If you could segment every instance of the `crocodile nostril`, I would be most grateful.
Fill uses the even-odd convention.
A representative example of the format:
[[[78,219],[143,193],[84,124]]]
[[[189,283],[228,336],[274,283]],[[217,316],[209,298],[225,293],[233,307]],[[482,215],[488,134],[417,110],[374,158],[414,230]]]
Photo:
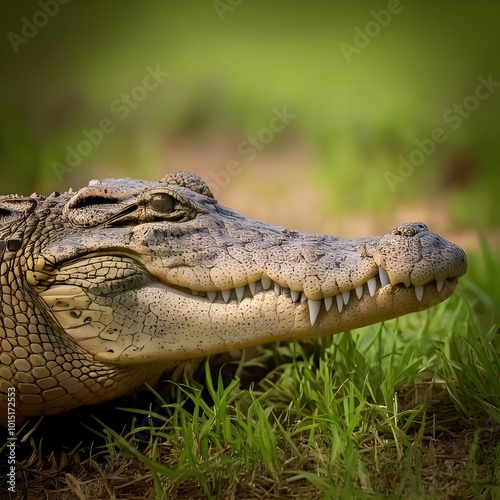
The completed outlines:
[[[420,222],[412,222],[408,223],[402,224],[394,228],[390,231],[393,235],[397,235],[410,237],[420,232],[428,231],[428,227],[424,223]]]

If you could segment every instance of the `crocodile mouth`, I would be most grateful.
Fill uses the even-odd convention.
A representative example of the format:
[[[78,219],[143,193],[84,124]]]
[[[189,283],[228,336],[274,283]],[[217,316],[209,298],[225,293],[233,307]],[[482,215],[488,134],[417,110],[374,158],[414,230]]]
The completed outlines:
[[[432,298],[441,293],[445,287],[449,290],[445,295],[449,295],[458,283],[458,278],[454,277],[419,285],[406,285],[402,283],[391,284],[387,272],[380,266],[378,274],[355,287],[334,295],[324,297],[320,299],[311,299],[307,297],[304,291],[291,289],[281,285],[265,274],[258,280],[242,286],[229,289],[210,291],[196,290],[176,285],[166,284],[161,285],[169,292],[180,294],[192,298],[209,302],[216,305],[238,304],[247,299],[252,299],[260,294],[272,293],[277,297],[283,296],[298,305],[307,303],[311,327],[315,325],[321,311],[329,312],[334,307],[340,315],[347,309],[352,301],[360,301],[367,295],[372,299],[382,289],[388,286],[393,287],[393,293],[410,292],[414,294],[417,303],[421,303],[425,297],[432,294]]]
[[[165,280],[163,276],[156,275],[128,255],[116,255],[112,257],[96,254],[84,259],[65,261],[54,274],[61,272],[57,277],[57,285],[46,286],[42,280],[45,275],[41,270],[31,274],[33,285],[42,285],[41,296],[55,313],[65,313],[74,315],[70,320],[65,315],[64,324],[69,328],[80,328],[79,314],[88,308],[90,303],[96,301],[96,297],[88,295],[81,283],[80,277],[90,269],[94,269],[94,292],[99,296],[97,277],[107,283],[105,276],[114,267],[128,270],[122,277],[121,281],[133,280],[120,286],[109,284],[105,284],[101,292],[103,296],[112,297],[127,290],[137,290],[147,285],[163,289],[164,292],[215,307],[234,306],[254,300],[277,300],[283,305],[303,308],[299,315],[305,319],[308,316],[310,327],[319,328],[319,318],[322,313],[338,314],[339,322],[348,316],[359,317],[369,308],[391,310],[390,297],[403,298],[410,308],[409,312],[424,309],[438,303],[450,296],[458,282],[458,277],[451,277],[430,281],[424,284],[413,285],[409,277],[404,282],[392,283],[386,270],[382,266],[377,266],[377,272],[355,286],[321,298],[310,298],[303,289],[297,290],[284,286],[263,273],[259,279],[241,286],[227,289],[203,290],[192,288]],[[138,282],[134,281],[135,271],[143,269],[144,275]],[[104,303],[91,306],[100,310]],[[101,274],[99,268],[107,265]],[[93,318],[94,312],[87,317]],[[124,276],[130,274],[130,279]],[[68,275],[73,278],[68,281]],[[183,306],[189,309],[189,304]]]

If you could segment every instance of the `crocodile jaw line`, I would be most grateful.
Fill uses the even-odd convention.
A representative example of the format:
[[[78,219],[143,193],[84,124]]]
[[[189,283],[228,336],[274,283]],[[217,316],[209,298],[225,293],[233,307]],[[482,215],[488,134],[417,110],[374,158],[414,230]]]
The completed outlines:
[[[307,299],[303,292],[294,293],[289,289],[274,282],[265,274],[261,280],[245,286],[229,290],[214,292],[186,291],[158,283],[146,286],[136,293],[146,293],[153,308],[152,313],[165,323],[165,327],[158,336],[146,337],[124,346],[123,342],[114,346],[97,340],[80,341],[81,345],[95,354],[96,361],[126,365],[160,361],[178,361],[201,357],[226,351],[246,348],[271,342],[318,337],[364,326],[371,323],[393,318],[402,307],[411,312],[427,308],[448,298],[456,287],[457,279],[450,279],[421,286],[400,287],[386,283],[383,271],[379,276],[372,277],[362,285],[340,294],[318,300]],[[185,311],[195,311],[195,315],[187,315]],[[207,318],[205,323],[193,318]],[[151,301],[151,296],[155,296],[156,300]]]
[[[403,310],[409,313],[430,307],[446,299],[456,286],[457,278],[445,279],[415,286],[393,285],[385,269],[374,264],[375,274],[336,294],[317,299],[309,298],[304,290],[293,290],[276,282],[266,274],[262,274],[260,279],[239,287],[222,290],[196,290],[167,282],[157,275],[145,280],[141,279],[129,289],[118,291],[110,284],[103,289],[101,297],[74,282],[68,283],[66,276],[81,274],[82,269],[105,267],[106,272],[128,259],[115,255],[113,264],[105,255],[93,255],[91,260],[71,262],[61,267],[58,283],[39,293],[55,319],[72,339],[99,362],[115,365],[134,365],[160,362],[174,362],[276,341],[317,337],[363,326],[395,317]],[[134,265],[128,260],[128,269]]]

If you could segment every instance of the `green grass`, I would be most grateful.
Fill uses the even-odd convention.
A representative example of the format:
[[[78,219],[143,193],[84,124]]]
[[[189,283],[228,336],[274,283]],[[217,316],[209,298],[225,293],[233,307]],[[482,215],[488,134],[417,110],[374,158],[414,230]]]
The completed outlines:
[[[292,496],[315,498],[493,498],[499,494],[500,438],[500,346],[496,327],[484,328],[473,307],[476,287],[466,282],[450,300],[429,311],[317,341],[269,347],[267,354],[275,357],[278,366],[257,387],[243,388],[238,378],[225,382],[220,375],[213,376],[207,366],[205,387],[189,382],[177,385],[175,402],[165,402],[161,411],[155,414],[155,425],[148,428],[151,437],[145,448],[139,445],[136,434],[146,428],[138,427],[123,436],[106,427],[110,462],[128,457],[142,462],[151,470],[156,498],[184,497],[189,491],[208,498],[227,498],[232,491],[239,498],[288,498]]]

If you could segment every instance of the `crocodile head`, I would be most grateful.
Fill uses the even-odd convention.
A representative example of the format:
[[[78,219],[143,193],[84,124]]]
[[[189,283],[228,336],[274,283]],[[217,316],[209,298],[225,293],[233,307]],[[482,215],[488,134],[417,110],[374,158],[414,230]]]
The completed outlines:
[[[219,204],[203,181],[193,174],[175,173],[158,182],[121,179],[94,181],[80,191],[47,197],[0,199],[5,222],[0,226],[3,240],[2,283],[11,286],[11,293],[3,291],[0,336],[3,349],[0,376],[0,408],[7,386],[16,385],[22,412],[26,415],[56,412],[117,397],[174,368],[181,361],[275,341],[316,337],[356,328],[430,307],[449,297],[467,266],[464,251],[432,232],[423,223],[406,223],[378,237],[351,239],[305,234],[249,219]],[[10,237],[5,237],[7,224]]]

